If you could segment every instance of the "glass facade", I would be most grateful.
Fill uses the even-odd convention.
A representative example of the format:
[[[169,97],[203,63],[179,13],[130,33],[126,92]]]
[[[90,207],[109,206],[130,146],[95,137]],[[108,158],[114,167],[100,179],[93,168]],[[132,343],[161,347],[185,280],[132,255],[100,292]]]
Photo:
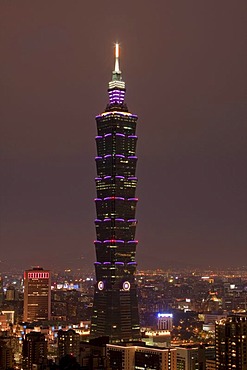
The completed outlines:
[[[105,112],[96,117],[97,127],[96,143],[97,147],[96,165],[97,169],[96,185],[97,195],[95,199],[97,217],[95,221],[96,231],[95,249],[97,262],[95,262],[96,282],[91,330],[92,337],[109,336],[111,342],[122,342],[138,340],[140,335],[137,294],[135,280],[136,263],[135,258],[137,241],[135,239],[135,232],[137,221],[135,217],[136,205],[138,200],[135,195],[137,180],[135,173],[137,160],[136,153],[136,145],[137,141],[136,130],[137,116],[130,113],[124,101],[125,93],[125,86],[119,69],[118,52],[118,45],[116,45],[115,68],[112,75],[112,80],[109,84],[109,103],[106,108]]]

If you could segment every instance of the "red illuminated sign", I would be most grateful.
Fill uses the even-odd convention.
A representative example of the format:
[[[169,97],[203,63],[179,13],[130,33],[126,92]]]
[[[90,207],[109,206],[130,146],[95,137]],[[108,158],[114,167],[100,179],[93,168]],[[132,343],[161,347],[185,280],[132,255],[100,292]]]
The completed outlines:
[[[49,272],[29,272],[28,274],[28,278],[31,279],[48,279],[49,277]]]

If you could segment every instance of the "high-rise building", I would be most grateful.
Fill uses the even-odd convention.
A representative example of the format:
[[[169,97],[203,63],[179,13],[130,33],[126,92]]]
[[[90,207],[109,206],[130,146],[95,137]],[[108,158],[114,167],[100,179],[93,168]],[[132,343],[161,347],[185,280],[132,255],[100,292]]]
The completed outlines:
[[[211,368],[214,363],[215,355],[215,346],[201,345],[200,346],[194,345],[186,345],[181,347],[176,347],[177,351],[177,370],[206,370],[207,366]]]
[[[166,370],[177,370],[176,353],[176,348],[163,348],[143,346],[134,346],[130,345],[124,346],[119,345],[107,344],[106,347],[108,368],[112,370],[129,370],[136,369],[143,370],[147,369]]]
[[[34,332],[34,331],[27,334],[26,335],[23,341],[23,369],[26,370],[31,370],[35,369],[39,370],[44,369],[47,362],[47,342],[45,338],[45,335],[39,332]]]
[[[167,330],[172,331],[173,327],[173,314],[167,313],[158,313],[158,315],[157,326],[159,330]]]
[[[177,351],[177,370],[199,370],[198,350],[198,346],[185,346],[183,347],[176,347]]]
[[[11,343],[12,339],[12,338],[6,335],[6,333],[2,332],[3,334],[0,335],[0,369],[9,369],[13,367],[14,365],[14,356],[13,347]]]
[[[76,358],[77,362],[79,360],[80,348],[80,334],[76,333],[74,330],[70,329],[67,331],[59,330],[58,333],[58,358],[60,359],[66,355],[70,355]]]
[[[15,288],[14,286],[9,286],[6,291],[6,295],[5,300],[7,301],[11,301],[18,300],[18,292]]]
[[[219,370],[231,370],[229,369],[247,370],[247,315],[234,315],[216,322],[215,329],[216,360],[216,369]]]
[[[44,270],[42,268],[38,267],[30,270],[26,270],[24,273],[24,313],[23,322],[29,322],[50,320],[51,310],[51,280],[50,271]]]
[[[95,243],[97,262],[95,262],[96,282],[91,330],[91,337],[109,336],[111,342],[121,342],[139,340],[140,334],[137,294],[135,279],[136,264],[135,259],[137,240],[135,240],[135,233],[137,221],[135,215],[137,200],[135,193],[137,182],[135,174],[137,160],[136,153],[136,144],[137,140],[136,131],[137,116],[129,112],[125,102],[125,86],[119,66],[119,44],[115,45],[115,68],[108,88],[109,102],[104,112],[96,117],[98,133],[96,137],[97,151],[96,164],[97,168],[96,187],[97,191],[96,206],[97,217],[95,221],[97,238]]]

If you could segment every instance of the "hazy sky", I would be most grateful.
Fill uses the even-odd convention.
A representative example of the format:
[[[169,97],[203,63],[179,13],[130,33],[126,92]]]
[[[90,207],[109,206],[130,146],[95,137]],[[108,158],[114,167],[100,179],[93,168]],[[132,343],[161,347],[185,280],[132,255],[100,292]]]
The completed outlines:
[[[123,1],[113,0],[98,1],[68,0],[4,1],[0,3],[0,117],[1,121],[0,214],[0,271],[18,265],[23,269],[38,264],[46,268],[91,266],[95,256],[93,241],[95,237],[94,219],[96,214],[93,200],[96,194],[94,179],[96,172],[94,158],[96,154],[95,140],[96,130],[95,115],[104,111],[108,99],[107,86],[113,67],[113,43],[118,40],[121,45],[121,68],[127,87],[126,101],[131,112],[138,114],[138,183],[137,194],[139,198],[137,237],[139,241],[137,260],[139,267],[164,267],[176,263],[183,264],[222,266],[231,265],[238,266],[247,265],[247,47],[247,0],[127,0]]]

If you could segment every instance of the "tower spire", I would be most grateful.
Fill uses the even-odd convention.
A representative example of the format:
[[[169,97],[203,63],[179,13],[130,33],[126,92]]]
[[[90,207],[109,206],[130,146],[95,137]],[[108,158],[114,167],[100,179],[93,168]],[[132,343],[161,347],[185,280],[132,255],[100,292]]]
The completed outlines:
[[[115,46],[115,67],[114,72],[119,73],[121,73],[119,67],[119,43],[116,43]]]
[[[120,48],[119,43],[116,43],[115,46],[114,58],[115,60],[114,70],[112,72],[112,78],[108,85],[108,91],[109,95],[110,105],[121,104],[125,103],[124,102],[125,92],[125,83],[122,79],[122,74],[120,70],[119,63]]]
[[[116,43],[115,46],[115,51],[114,55],[115,61],[114,69],[112,73],[112,81],[122,81],[121,70],[120,72],[119,62],[120,48],[119,43]]]

